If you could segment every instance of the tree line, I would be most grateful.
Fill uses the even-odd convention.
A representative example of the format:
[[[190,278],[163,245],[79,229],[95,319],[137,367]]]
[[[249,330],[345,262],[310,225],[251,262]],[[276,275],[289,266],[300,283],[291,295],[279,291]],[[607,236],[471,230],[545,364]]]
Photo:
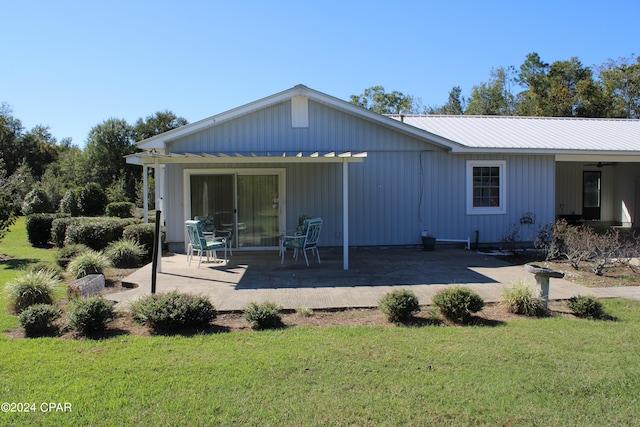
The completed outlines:
[[[137,152],[136,142],[186,124],[187,120],[167,110],[158,112],[145,118],[139,118],[133,125],[122,119],[110,118],[93,127],[88,134],[85,148],[81,149],[68,138],[58,141],[50,132],[48,126],[38,125],[26,131],[20,120],[13,116],[11,107],[4,102],[0,106],[0,240],[13,221],[14,215],[22,213],[22,206],[27,194],[36,189],[45,194],[49,205],[57,209],[67,190],[83,187],[90,183],[96,183],[105,191],[110,202],[132,202],[141,206],[143,190],[141,168],[126,163],[124,156]]]
[[[587,67],[576,57],[551,63],[544,62],[536,52],[527,55],[518,69],[513,66],[499,67],[491,70],[489,80],[472,87],[470,95],[465,98],[459,85],[450,90],[447,101],[440,106],[426,107],[422,105],[420,98],[397,91],[386,92],[382,86],[376,86],[366,89],[362,95],[351,95],[350,102],[383,114],[398,114],[403,111],[410,114],[478,115],[625,118],[640,119],[640,58],[633,56],[609,61],[599,66]]]

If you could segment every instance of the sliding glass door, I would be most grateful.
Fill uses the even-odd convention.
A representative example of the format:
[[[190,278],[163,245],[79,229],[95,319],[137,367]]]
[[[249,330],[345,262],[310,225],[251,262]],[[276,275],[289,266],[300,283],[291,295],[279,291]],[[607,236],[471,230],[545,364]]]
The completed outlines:
[[[233,248],[244,247],[253,248],[277,246],[280,233],[280,175],[272,173],[260,173],[239,171],[233,174],[224,173],[190,174],[190,215],[192,219],[198,216],[208,216],[213,220],[216,229],[232,231],[232,244]]]
[[[279,206],[278,175],[237,175],[238,199],[238,227],[244,227],[243,233],[239,235],[239,245],[253,247],[272,247],[278,245],[279,229]]]

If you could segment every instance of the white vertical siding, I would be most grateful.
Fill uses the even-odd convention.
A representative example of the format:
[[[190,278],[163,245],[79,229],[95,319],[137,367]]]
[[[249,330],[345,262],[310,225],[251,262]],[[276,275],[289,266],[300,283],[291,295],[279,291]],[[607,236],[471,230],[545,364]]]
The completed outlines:
[[[169,151],[179,153],[251,152],[276,154],[285,151],[368,151],[368,156],[363,163],[349,164],[350,225],[349,240],[351,246],[419,244],[421,230],[425,229],[441,238],[474,238],[474,230],[479,230],[481,242],[498,242],[507,231],[510,224],[518,224],[523,213],[531,211],[537,215],[537,225],[554,221],[554,160],[552,156],[472,156],[447,153],[440,147],[310,100],[308,106],[309,123],[307,128],[291,128],[291,102],[284,102],[182,138],[170,144]],[[286,213],[288,230],[296,227],[299,214],[311,214],[323,217],[324,221],[320,244],[326,246],[340,246],[342,233],[342,164],[305,164],[262,164],[250,166],[286,168]],[[508,175],[507,215],[467,215],[465,206],[466,184],[466,159],[506,160]],[[211,167],[206,165],[167,165],[168,207],[168,241],[183,242],[183,168]],[[214,167],[235,169],[244,166],[230,163]]]

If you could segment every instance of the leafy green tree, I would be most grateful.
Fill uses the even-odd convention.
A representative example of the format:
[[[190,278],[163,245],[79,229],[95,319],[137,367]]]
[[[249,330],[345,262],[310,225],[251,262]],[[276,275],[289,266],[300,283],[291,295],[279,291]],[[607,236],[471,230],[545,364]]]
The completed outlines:
[[[139,118],[133,128],[133,139],[136,141],[140,141],[165,132],[179,127],[188,124],[188,122],[185,118],[176,116],[172,111],[167,110],[157,112],[153,115],[149,116],[145,119]]]
[[[0,156],[4,161],[4,166],[7,176],[10,176],[14,173],[24,156],[19,151],[20,146],[19,141],[22,135],[24,129],[20,120],[12,116],[12,110],[10,106],[3,102],[0,106]]]
[[[126,164],[124,156],[134,153],[136,149],[133,140],[133,128],[123,119],[110,118],[90,130],[85,151],[91,170],[90,174],[92,181],[99,183],[102,188],[107,188],[118,178],[123,177],[127,183],[127,192],[129,199],[135,195],[135,180],[140,174],[139,168]]]
[[[490,81],[473,87],[471,95],[469,99],[465,114],[482,115],[512,115],[516,114],[515,102],[516,98],[512,91],[514,80],[513,73],[515,72],[513,67],[500,67],[491,71],[490,76]]]
[[[18,140],[20,147],[20,153],[23,159],[30,167],[34,176],[37,180],[41,178],[48,164],[56,161],[59,153],[56,140],[50,132],[48,126],[38,125],[33,128],[22,135]]]
[[[465,100],[462,94],[460,86],[454,86],[449,93],[447,102],[443,106],[429,109],[429,114],[452,115],[460,115],[464,113]]]
[[[605,94],[612,99],[612,105],[611,117],[618,117],[636,119],[640,118],[640,57],[632,57],[628,58],[621,58],[616,61],[611,60],[599,67],[599,77],[603,84]]]
[[[380,86],[374,86],[364,90],[364,93],[360,95],[350,95],[350,103],[363,107],[381,114],[398,114],[403,110],[409,113],[417,114],[421,112],[421,106],[419,100],[410,95],[404,95],[402,92],[394,91],[390,93],[385,92],[384,87]]]
[[[29,215],[37,213],[49,213],[54,211],[53,207],[45,191],[40,187],[36,186],[26,195],[22,207],[22,211],[24,215]]]
[[[7,177],[7,172],[5,168],[4,160],[0,157],[0,241],[4,238],[9,228],[15,221],[15,214],[12,205],[12,190],[15,185],[12,181],[16,179],[12,177]]]
[[[611,115],[613,110],[612,97],[606,93],[601,82],[594,80],[592,70],[581,63],[576,56],[567,61],[556,61],[550,65],[542,61],[537,53],[530,53],[520,68],[520,72],[516,80],[526,89],[517,96],[517,111],[519,115],[528,115],[562,117],[606,117]]]
[[[104,214],[106,206],[108,203],[108,199],[100,184],[93,182],[85,185],[80,191],[77,199],[78,209],[81,215],[86,216],[98,216]]]
[[[538,54],[534,52],[527,55],[525,61],[520,67],[520,71],[517,78],[517,82],[526,89],[517,95],[517,114],[523,116],[540,116],[544,115],[543,105],[545,104],[547,99],[550,85],[547,75],[549,68],[549,64],[543,62]]]
[[[33,189],[36,184],[36,180],[29,165],[24,160],[21,163],[11,176],[11,180],[12,186],[11,190],[12,198],[12,210],[18,214],[22,213],[22,206],[26,195]]]

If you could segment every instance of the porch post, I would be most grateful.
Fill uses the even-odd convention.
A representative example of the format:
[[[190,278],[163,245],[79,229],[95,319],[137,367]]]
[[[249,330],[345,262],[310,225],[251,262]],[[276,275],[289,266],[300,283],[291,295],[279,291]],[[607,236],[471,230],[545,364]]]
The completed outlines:
[[[143,215],[144,223],[148,223],[148,169],[147,164],[143,165]]]
[[[163,206],[162,199],[163,201],[162,184],[163,179],[159,162],[158,157],[155,160],[154,172],[155,178],[155,194],[156,200],[155,209],[162,212]],[[162,242],[161,238],[157,240],[159,241],[158,253],[157,272],[162,273],[162,265],[161,261],[162,255]],[[160,226],[162,226],[162,219],[164,215],[160,215]]]
[[[348,207],[349,203],[348,188],[349,190],[348,162],[345,158],[343,161],[343,269],[348,271],[349,267],[348,241],[349,231],[349,211]]]

